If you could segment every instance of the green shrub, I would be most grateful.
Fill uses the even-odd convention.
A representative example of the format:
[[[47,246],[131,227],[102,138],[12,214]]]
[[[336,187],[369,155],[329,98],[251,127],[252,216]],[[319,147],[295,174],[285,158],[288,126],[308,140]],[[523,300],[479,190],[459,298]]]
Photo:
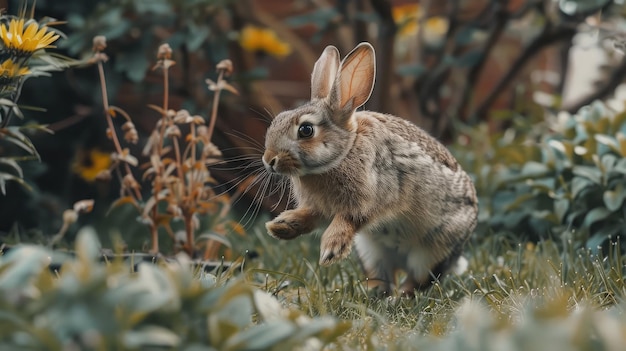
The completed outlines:
[[[38,246],[26,245],[14,248],[6,255],[0,257],[0,349],[66,350],[70,349],[123,350],[150,349],[202,350],[216,350],[291,349],[296,345],[317,349],[334,340],[348,329],[349,324],[328,316],[312,319],[295,310],[283,308],[273,297],[241,279],[219,279],[215,276],[194,270],[185,255],[179,256],[175,262],[155,264],[141,263],[136,273],[122,262],[99,263],[100,249],[95,233],[83,229],[76,242],[76,258],[64,258],[65,262],[59,272],[50,272],[47,265],[61,253],[54,253]]]
[[[481,209],[480,222],[495,231],[506,230],[535,240],[562,234],[562,239],[573,240],[575,244],[594,249],[611,239],[626,235],[624,200],[626,196],[626,112],[616,112],[601,102],[597,102],[572,115],[562,112],[538,121],[526,116],[513,114],[509,121],[510,127],[501,132],[490,135],[485,125],[465,131],[472,143],[476,143],[477,147],[467,151],[457,147],[457,153],[468,169],[473,172],[480,195]]]

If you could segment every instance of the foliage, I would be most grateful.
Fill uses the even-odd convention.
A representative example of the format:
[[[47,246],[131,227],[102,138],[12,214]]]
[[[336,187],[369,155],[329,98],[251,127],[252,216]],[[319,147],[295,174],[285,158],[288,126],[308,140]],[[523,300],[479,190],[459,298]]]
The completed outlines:
[[[62,45],[72,54],[85,53],[91,46],[92,37],[102,35],[122,48],[120,56],[114,67],[117,72],[121,72],[134,82],[141,82],[150,68],[150,60],[146,53],[154,51],[165,39],[174,50],[183,48],[186,52],[205,51],[215,63],[225,56],[226,29],[221,26],[220,17],[229,1],[199,0],[195,1],[173,0],[143,1],[116,0],[112,1],[101,1],[87,13],[72,11],[68,21],[72,33]]]
[[[24,348],[58,350],[70,348],[131,350],[154,348],[185,350],[204,348],[231,350],[271,349],[319,350],[323,348],[389,350],[492,350],[503,349],[522,350],[553,345],[559,350],[583,350],[594,344],[594,349],[617,350],[623,345],[623,333],[613,331],[626,327],[621,299],[626,290],[623,271],[624,259],[617,244],[613,246],[606,257],[568,247],[563,251],[553,242],[512,246],[502,236],[472,243],[468,273],[438,282],[412,299],[370,297],[360,279],[360,268],[350,259],[332,267],[318,267],[315,257],[316,239],[278,243],[259,232],[257,237],[240,241],[239,245],[258,248],[264,253],[256,260],[238,259],[229,267],[219,267],[213,274],[207,273],[183,254],[154,263],[139,263],[136,271],[121,258],[102,263],[100,246],[93,230],[85,227],[78,235],[74,254],[28,245],[17,246],[0,258],[0,347],[9,349]],[[47,268],[50,263],[62,264],[60,270],[52,272]]]
[[[289,349],[296,344],[313,350],[336,339],[350,325],[329,316],[309,318],[297,310],[284,308],[271,296],[237,278],[227,281],[205,272],[194,272],[190,261],[182,255],[172,262],[164,262],[157,265],[147,263],[139,265],[137,272],[131,272],[129,267],[121,261],[98,263],[100,252],[98,240],[91,230],[83,230],[76,240],[76,258],[67,258],[60,271],[55,274],[49,271],[47,266],[54,254],[40,247],[27,245],[15,248],[0,259],[0,344],[2,348],[60,350],[75,349],[102,349],[135,350],[158,347],[167,349],[192,350],[209,348],[218,350]]]
[[[481,197],[481,222],[496,231],[505,230],[535,239],[552,237],[559,234],[565,240],[573,240],[578,245],[595,249],[607,241],[625,237],[626,231],[624,201],[626,197],[626,112],[613,110],[606,104],[598,101],[574,114],[563,112],[549,116],[543,121],[533,120],[531,112],[523,116],[512,112],[509,120],[510,126],[501,132],[488,134],[486,125],[466,130],[468,139],[462,139],[477,145],[476,149],[458,148],[460,158],[474,174]]]
[[[28,131],[39,131],[46,130],[44,126],[36,125],[27,125],[23,126],[11,125],[12,116],[23,118],[23,114],[18,103],[22,87],[27,78],[47,75],[51,72],[64,69],[71,63],[69,59],[46,51],[62,35],[48,26],[56,24],[50,20],[38,21],[32,18],[27,18],[26,2],[22,4],[18,17],[0,12],[0,168],[0,192],[6,196],[6,181],[14,181],[24,186],[29,187],[23,180],[24,174],[18,161],[30,158],[39,159],[39,155],[35,147],[26,133]],[[29,156],[23,157],[24,151]]]

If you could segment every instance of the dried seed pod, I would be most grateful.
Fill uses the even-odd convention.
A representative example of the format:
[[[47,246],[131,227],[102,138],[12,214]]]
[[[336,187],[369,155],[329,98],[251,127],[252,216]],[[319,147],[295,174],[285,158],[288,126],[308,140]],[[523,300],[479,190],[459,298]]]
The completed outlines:
[[[216,66],[217,71],[222,70],[226,76],[228,76],[232,74],[233,72],[233,64],[231,60],[227,59],[220,61]]]
[[[106,37],[101,35],[100,35],[93,37],[93,51],[96,52],[100,52],[105,50],[107,46],[106,41]]]
[[[160,60],[171,59],[172,54],[172,50],[169,44],[165,43],[161,45],[158,47],[157,58]]]
[[[138,142],[138,133],[134,125],[131,121],[127,121],[127,122],[123,124],[122,129],[125,133],[124,138],[127,142],[135,144]]]
[[[123,177],[122,182],[122,186],[127,189],[138,189],[140,188],[139,184],[130,172]]]
[[[90,199],[85,199],[87,200],[81,200],[76,202],[73,207],[74,211],[78,213],[88,213],[92,211],[94,204],[94,200]]]
[[[221,151],[212,143],[209,143],[204,146],[203,151],[203,155],[204,157],[209,158],[221,157],[222,155]]]
[[[165,132],[165,137],[181,137],[181,132],[177,125],[173,125],[169,127],[168,127]]]
[[[63,222],[68,225],[71,224],[75,223],[78,219],[78,214],[75,210],[71,209],[70,209],[63,211]]]
[[[175,122],[173,123],[184,124],[190,123],[194,120],[193,119],[188,111],[184,109],[178,110],[173,120]]]

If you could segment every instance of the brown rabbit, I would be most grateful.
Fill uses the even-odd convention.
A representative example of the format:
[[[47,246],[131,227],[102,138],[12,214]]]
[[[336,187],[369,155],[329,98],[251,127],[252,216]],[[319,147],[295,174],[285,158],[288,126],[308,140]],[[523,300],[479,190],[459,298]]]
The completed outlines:
[[[370,283],[375,282],[383,292],[389,293],[396,270],[403,270],[408,274],[399,291],[410,294],[416,289],[430,285],[432,280],[456,266],[465,243],[475,227],[477,219],[477,201],[472,181],[445,147],[423,130],[402,118],[370,111],[355,111],[368,100],[373,87],[375,74],[375,55],[373,47],[367,43],[361,43],[340,62],[338,49],[330,45],[326,48],[316,63],[312,75],[312,94],[310,102],[298,108],[280,113],[272,122],[266,134],[265,151],[262,159],[267,172],[289,176],[298,207],[283,212],[265,225],[271,235],[280,239],[293,239],[327,224],[321,239],[320,265],[328,265],[349,256],[353,241]]]

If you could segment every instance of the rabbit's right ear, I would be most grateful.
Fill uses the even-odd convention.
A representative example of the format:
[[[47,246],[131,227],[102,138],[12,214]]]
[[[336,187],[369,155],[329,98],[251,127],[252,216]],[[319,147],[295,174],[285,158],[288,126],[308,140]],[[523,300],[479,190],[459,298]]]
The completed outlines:
[[[315,64],[314,67],[311,79],[311,100],[323,99],[327,97],[329,94],[335,79],[340,64],[339,53],[336,47],[332,46],[327,46]]]

